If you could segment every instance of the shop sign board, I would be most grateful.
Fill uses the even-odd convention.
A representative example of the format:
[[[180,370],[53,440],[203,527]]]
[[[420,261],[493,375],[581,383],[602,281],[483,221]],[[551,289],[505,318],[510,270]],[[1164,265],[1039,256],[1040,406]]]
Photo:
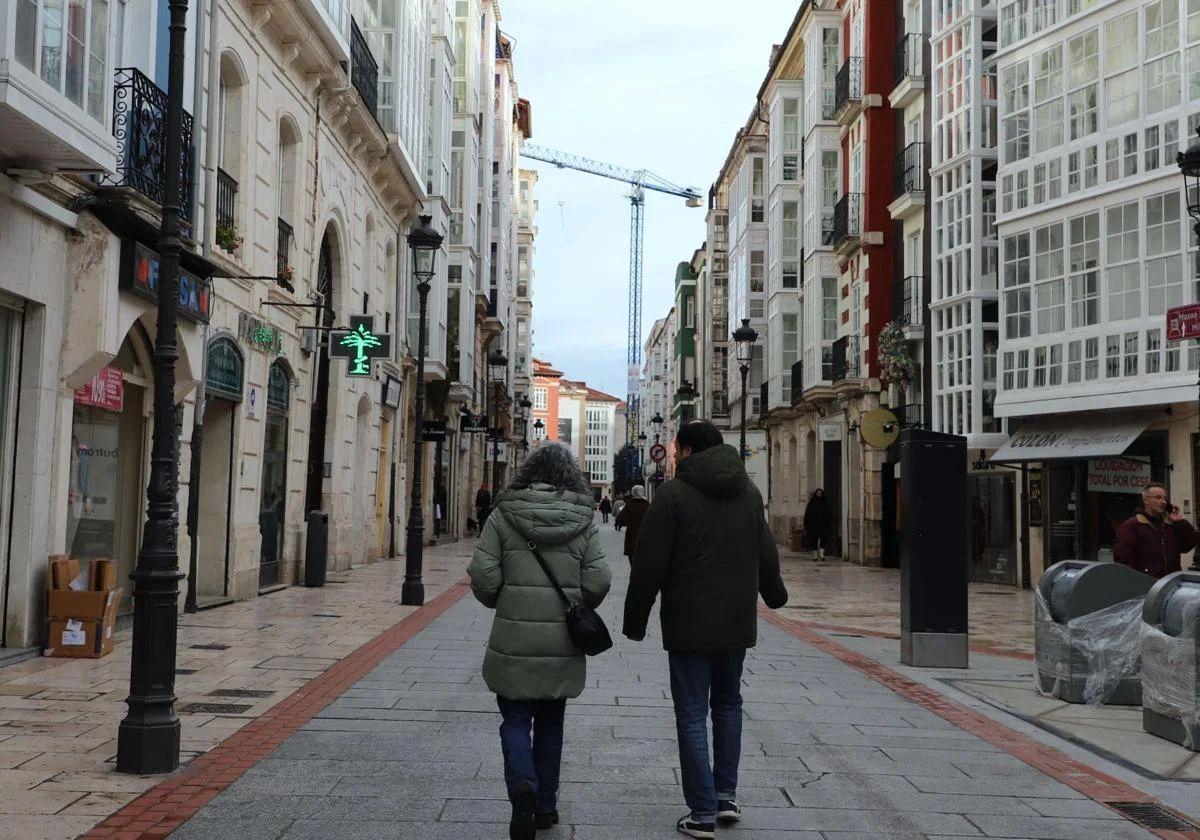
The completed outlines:
[[[401,381],[395,377],[390,375],[386,375],[383,385],[382,400],[383,404],[392,409],[398,409],[400,405],[402,385]]]
[[[1200,338],[1200,303],[1170,308],[1166,315],[1167,322],[1166,335],[1167,341],[1179,341]]]
[[[209,343],[205,383],[207,392],[217,397],[235,402],[242,402],[244,364],[242,356],[235,343],[229,338],[219,338]]]
[[[282,346],[282,336],[279,330],[260,319],[243,312],[239,314],[239,339],[261,352],[280,353]]]
[[[371,377],[371,361],[376,358],[388,358],[391,354],[391,336],[378,334],[374,330],[374,316],[353,316],[349,319],[350,330],[330,331],[329,352],[331,357],[348,358],[347,375],[357,377]]]
[[[487,418],[482,414],[467,413],[462,415],[460,428],[463,433],[467,433],[476,434],[488,432]]]
[[[1139,494],[1144,486],[1152,481],[1150,458],[1146,457],[1118,457],[1094,459],[1088,462],[1088,491],[1093,492]]]
[[[160,258],[156,252],[140,243],[126,240],[122,243],[121,262],[119,277],[119,288],[137,295],[157,303]],[[180,316],[196,322],[208,323],[211,315],[212,301],[212,282],[180,268],[178,278],[179,299],[177,312]]]
[[[423,425],[421,439],[425,442],[432,442],[437,443],[445,441],[447,437],[447,424],[443,421],[426,421]]]
[[[1098,458],[1119,456],[1140,436],[1148,424],[1148,420],[1143,418],[1110,418],[1102,421],[1052,422],[1032,423],[1015,432],[1005,444],[988,459],[994,463]]]
[[[843,438],[843,430],[841,422],[823,422],[818,425],[819,439],[822,441],[841,441]]]
[[[100,370],[88,383],[75,390],[74,400],[76,404],[95,407],[112,412],[121,412],[123,408],[123,372],[119,369],[111,366]]]

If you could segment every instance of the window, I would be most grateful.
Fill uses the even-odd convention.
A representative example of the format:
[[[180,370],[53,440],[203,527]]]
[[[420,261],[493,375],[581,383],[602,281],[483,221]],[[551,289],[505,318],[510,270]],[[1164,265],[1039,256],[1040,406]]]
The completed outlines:
[[[1138,373],[1138,346],[1139,332],[1127,332],[1124,337],[1124,354],[1123,375],[1128,376],[1136,376]]]
[[[781,362],[783,371],[790,371],[791,365],[800,359],[800,344],[799,315],[785,312],[782,316],[782,355]],[[791,398],[791,391],[790,376],[785,373],[782,377],[783,399],[784,404],[790,404]]]
[[[1160,329],[1151,329],[1146,331],[1145,368],[1145,374],[1152,374],[1160,372],[1161,368],[1161,351],[1162,347],[1161,338],[1162,334]]]
[[[1136,132],[1125,135],[1123,142],[1123,150],[1124,176],[1129,177],[1137,174],[1138,164],[1138,134]]]
[[[1120,140],[1117,138],[1113,138],[1106,141],[1106,180],[1110,182],[1114,181],[1120,178],[1120,165],[1121,161],[1120,146]]]
[[[1006,164],[1025,159],[1029,153],[1029,64],[1022,62],[1006,69],[1003,76],[1003,99],[1004,111],[1007,115],[1004,122],[1004,155]]]
[[[1099,323],[1099,291],[1100,217],[1098,212],[1070,220],[1070,248],[1069,277],[1072,307],[1072,327],[1090,326]]]
[[[1026,233],[1004,239],[1004,283],[1005,293],[1004,300],[1005,338],[1012,339],[1030,336],[1030,268],[1029,235]]]
[[[1034,264],[1037,295],[1038,325],[1039,334],[1061,331],[1065,328],[1064,257],[1063,227],[1060,223],[1039,228],[1034,232],[1035,252]]]
[[[1082,153],[1078,151],[1069,154],[1068,159],[1067,189],[1068,193],[1073,193],[1079,191],[1082,187]]]
[[[1134,119],[1139,115],[1140,73],[1136,68],[1109,77],[1106,81],[1106,95],[1108,119],[1108,126],[1117,126]]]
[[[1078,139],[1096,131],[1098,127],[1098,85],[1095,80],[1099,77],[1099,46],[1098,29],[1094,29],[1068,40],[1069,77],[1068,116],[1070,140]]]
[[[1114,378],[1120,376],[1121,366],[1121,336],[1117,334],[1106,336],[1105,371],[1105,378]]]
[[[1015,195],[1017,210],[1025,209],[1028,205],[1028,186],[1029,174],[1028,170],[1021,170],[1016,173],[1016,190]]]
[[[1150,115],[1179,105],[1181,98],[1181,70],[1179,53],[1173,53],[1160,59],[1148,62],[1145,66],[1146,94],[1146,114]]]
[[[1180,194],[1176,191],[1146,199],[1146,220],[1145,227],[1148,315],[1163,315],[1168,308],[1183,304],[1183,267],[1180,219],[1181,207]]]
[[[1012,390],[1014,386],[1014,360],[1015,354],[1011,351],[1003,353],[1003,369],[1002,390]]]
[[[1068,354],[1067,377],[1068,383],[1077,383],[1081,381],[1082,375],[1082,342],[1078,340],[1068,343]]]
[[[782,146],[783,150],[782,179],[786,181],[798,181],[800,166],[798,153],[801,148],[800,101],[796,98],[784,98],[783,105]]]
[[[832,120],[834,116],[836,104],[836,77],[839,70],[840,48],[840,28],[823,28],[822,34],[822,119]]]
[[[800,232],[799,203],[795,201],[784,201],[782,207],[781,246],[782,268],[782,288],[798,288],[800,250]]]
[[[762,293],[764,289],[765,250],[751,250],[749,267],[750,289],[750,293]]]
[[[535,386],[533,390],[533,408],[537,410],[547,410],[547,388],[540,386]]]
[[[1108,262],[1106,272],[1107,320],[1114,321],[1140,317],[1140,311],[1139,218],[1139,208],[1137,201],[1107,209],[1107,234],[1106,241]]]
[[[763,157],[756,156],[752,158],[752,190],[751,213],[751,222],[763,222],[765,218],[765,162]]]
[[[1033,383],[1034,387],[1044,387],[1046,384],[1048,347],[1035,347],[1034,354],[1034,372]]]
[[[1099,337],[1095,337],[1086,339],[1085,346],[1085,360],[1084,371],[1086,380],[1093,380],[1099,378]]]
[[[111,70],[108,66],[109,0],[50,0],[20,0],[16,5],[16,56],[19,62],[40,76],[45,82],[95,119],[105,123],[106,114],[106,93],[111,83]],[[40,50],[34,48],[39,42],[37,34],[40,19]]]
[[[822,328],[821,337],[823,341],[834,341],[837,337],[837,277],[822,277]]]
[[[1144,6],[1146,60],[1151,59],[1178,48],[1179,44],[1179,37],[1178,17],[1180,4],[1179,0],[1154,0]]]
[[[1017,358],[1017,388],[1029,388],[1029,350],[1026,349],[1018,351]]]

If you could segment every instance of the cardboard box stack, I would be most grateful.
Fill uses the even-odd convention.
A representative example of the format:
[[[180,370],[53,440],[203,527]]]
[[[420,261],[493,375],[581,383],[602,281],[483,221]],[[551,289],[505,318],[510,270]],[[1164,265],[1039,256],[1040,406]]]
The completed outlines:
[[[117,587],[117,563],[111,559],[88,559],[83,569],[79,559],[63,555],[50,557],[50,586],[47,598],[47,637],[45,655],[56,657],[83,658],[100,658],[112,651],[117,612],[122,590]]]

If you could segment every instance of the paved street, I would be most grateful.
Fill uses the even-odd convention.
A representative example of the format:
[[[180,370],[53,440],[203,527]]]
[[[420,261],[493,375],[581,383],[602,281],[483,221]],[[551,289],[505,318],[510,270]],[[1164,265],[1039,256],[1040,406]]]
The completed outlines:
[[[887,688],[834,657],[763,621],[759,645],[747,660],[744,744],[739,795],[747,815],[736,836],[797,840],[919,837],[1144,838],[1153,836],[1081,794]],[[228,838],[501,838],[507,836],[508,805],[503,786],[495,703],[478,673],[491,614],[467,595],[393,653],[171,834],[180,840]],[[564,824],[542,835],[549,838],[670,838],[675,819],[683,812],[665,656],[654,635],[641,645],[619,639],[616,650],[590,662],[586,694],[569,704],[560,807]],[[615,573],[614,588],[602,611],[616,628],[627,578],[616,532],[603,530]]]

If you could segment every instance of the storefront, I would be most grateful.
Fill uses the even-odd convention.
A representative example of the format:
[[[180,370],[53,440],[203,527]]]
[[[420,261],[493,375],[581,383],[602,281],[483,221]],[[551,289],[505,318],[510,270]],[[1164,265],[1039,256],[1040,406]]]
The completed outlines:
[[[118,579],[125,580],[134,568],[141,537],[140,529],[146,483],[147,424],[152,377],[150,341],[141,326],[136,324],[124,341],[115,360],[74,393],[66,538],[66,551],[73,556],[83,558],[116,558],[118,565]],[[130,593],[127,587],[124,603],[129,604]]]
[[[996,464],[1021,464],[1025,485],[1025,517],[1034,551],[1041,561],[1033,564],[1034,580],[1047,567],[1062,560],[1111,561],[1116,530],[1139,506],[1142,488],[1150,481],[1167,481],[1169,464],[1169,432],[1164,429],[1147,431],[1151,418],[1134,415],[1116,415],[1076,419],[1040,420],[1026,424],[989,459]]]
[[[993,470],[985,472],[970,472],[967,477],[968,499],[970,522],[971,580],[978,582],[996,583],[1015,586],[1018,582],[1018,559],[1016,549],[1015,487],[1017,473],[1007,470]]]
[[[290,403],[291,375],[283,360],[276,360],[270,366],[268,375],[259,520],[260,535],[259,590],[277,586],[281,581],[281,568],[284,546],[284,530],[287,488],[288,416]]]
[[[203,431],[198,487],[197,524],[197,596],[201,608],[222,602],[231,596],[231,522],[234,503],[233,478],[238,469],[236,463],[238,416],[244,388],[244,355],[231,337],[219,336],[208,343],[204,388]]]

